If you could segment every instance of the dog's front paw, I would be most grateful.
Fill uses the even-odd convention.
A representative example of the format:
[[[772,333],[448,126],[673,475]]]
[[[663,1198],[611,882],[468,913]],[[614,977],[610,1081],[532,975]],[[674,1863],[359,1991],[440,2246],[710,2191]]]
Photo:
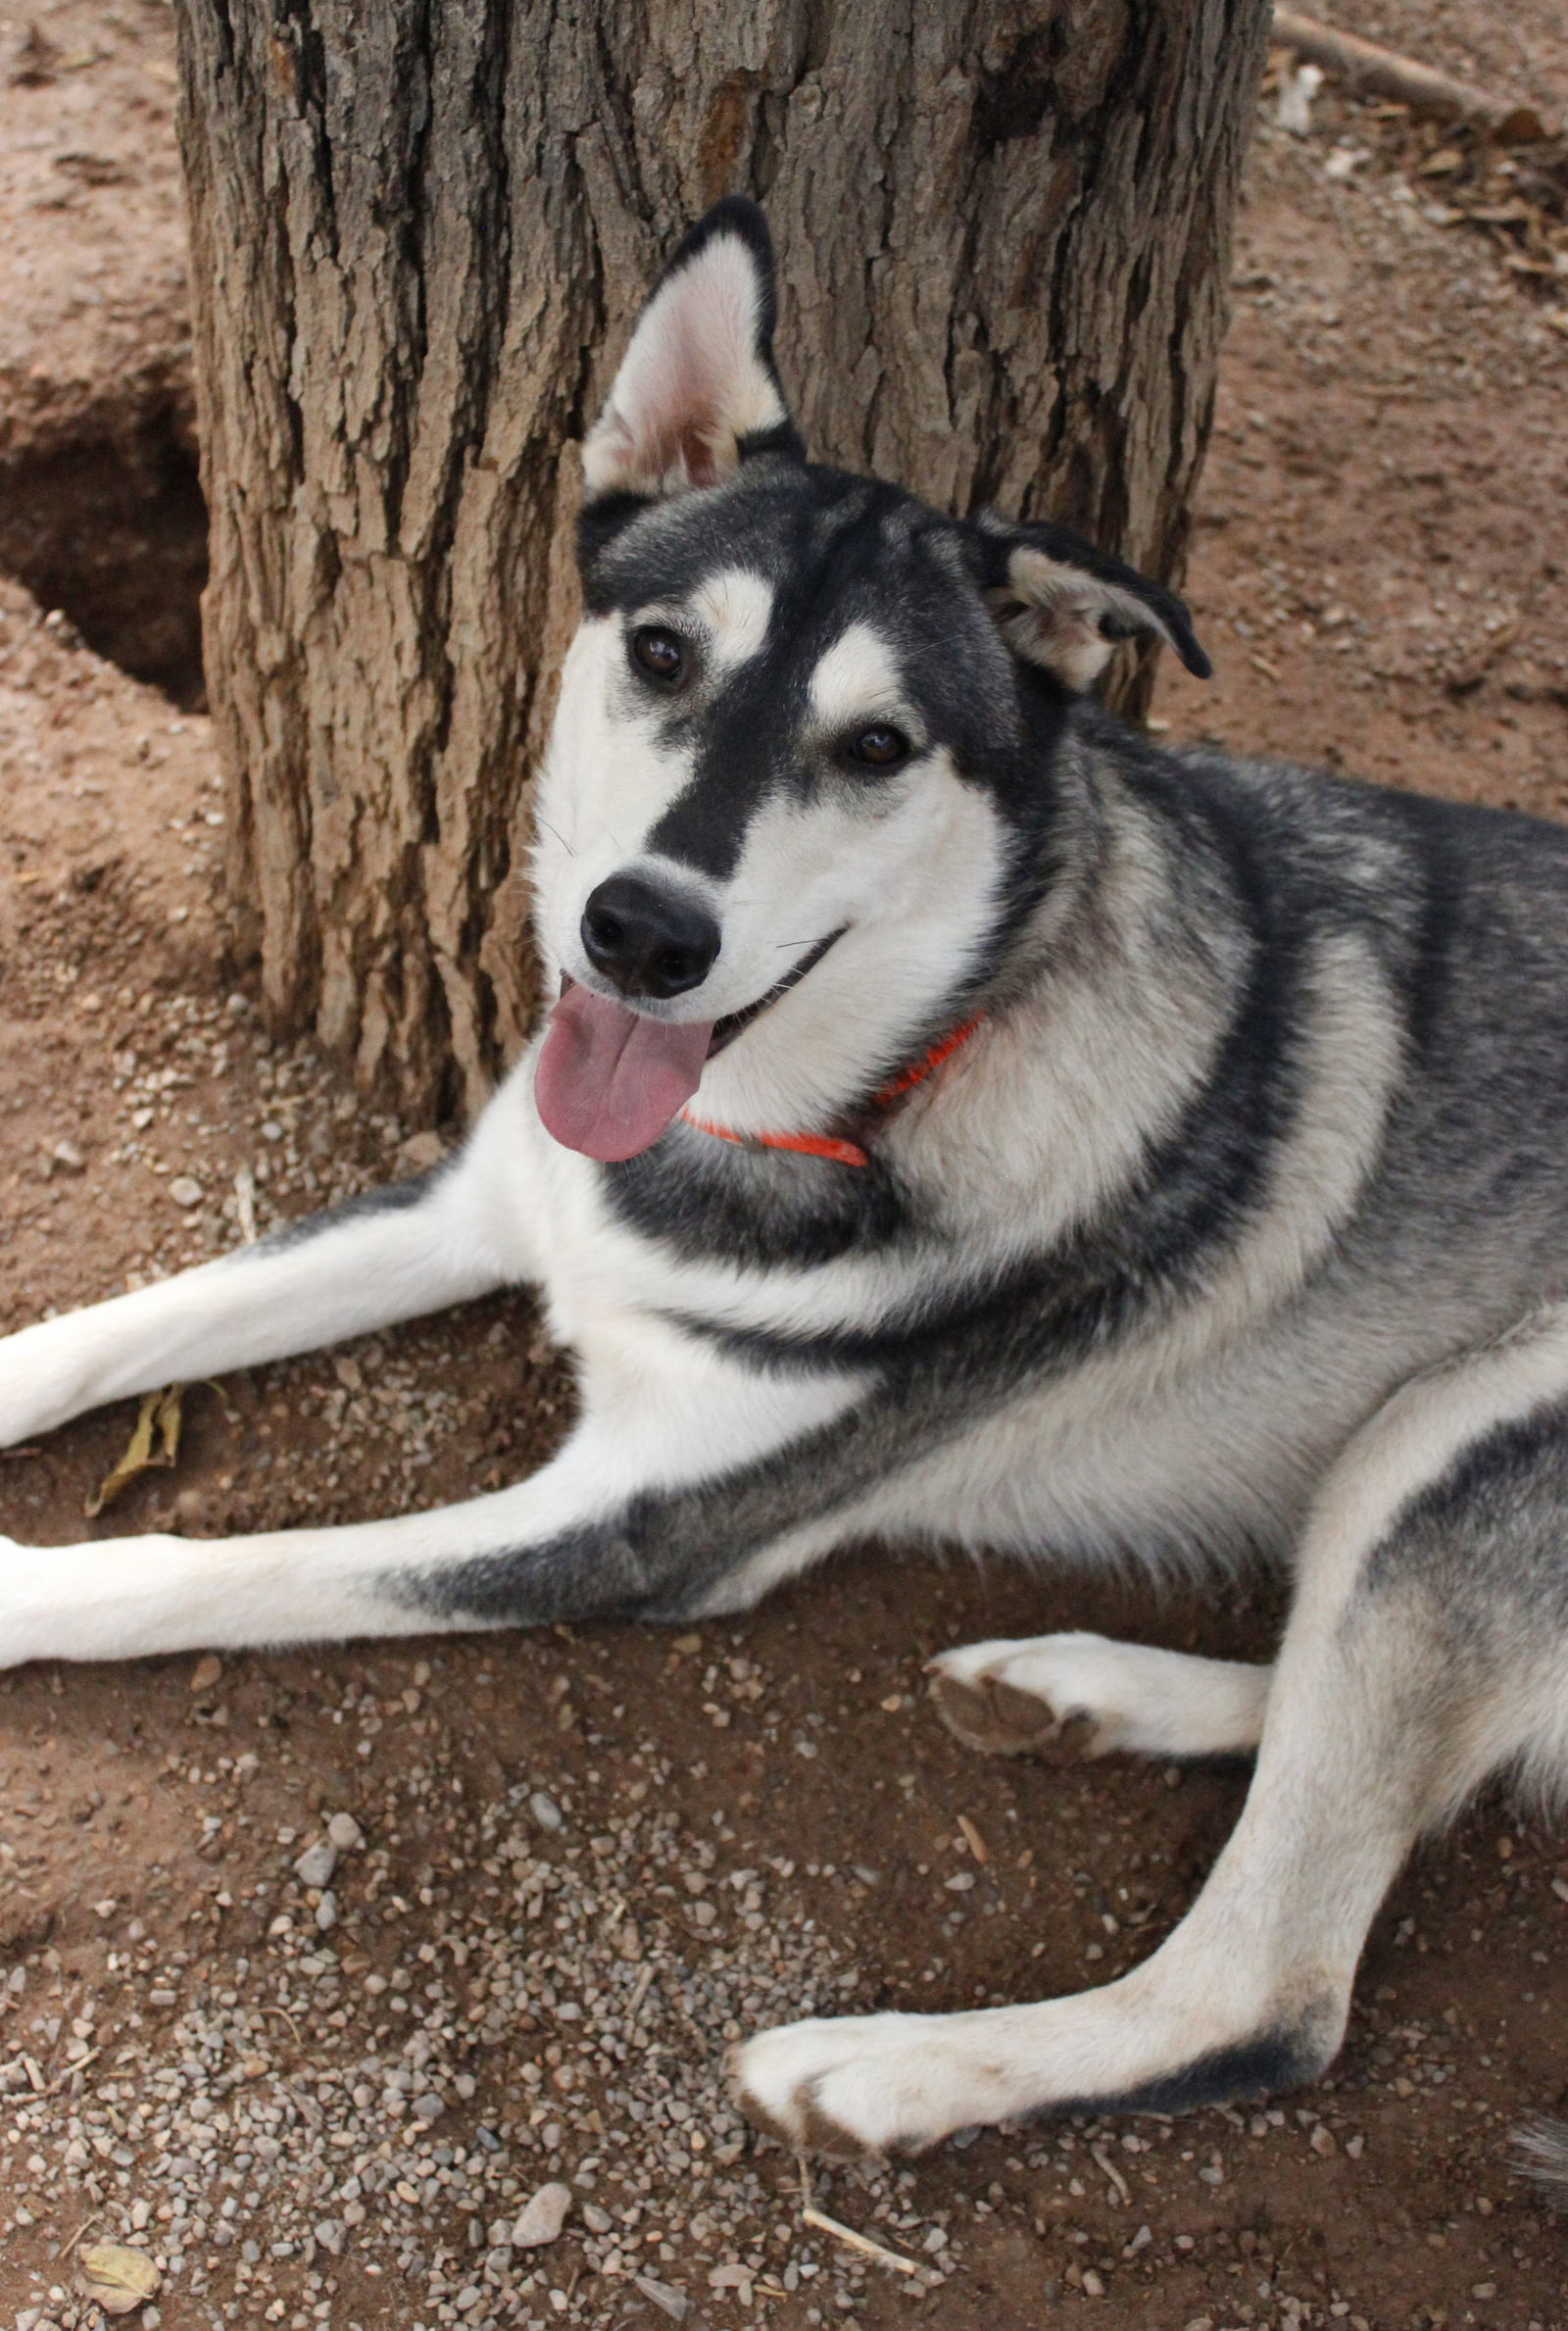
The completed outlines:
[[[0,1534],[0,1670],[21,1665],[38,1656],[34,1618],[37,1577],[49,1558],[36,1549],[24,1546]]]
[[[923,2152],[960,2128],[1003,2114],[982,2094],[960,2053],[937,2038],[942,2018],[889,2012],[870,2016],[808,2020],[768,2031],[733,2051],[729,2069],[738,2104],[755,2124],[794,2150],[851,2158]]]

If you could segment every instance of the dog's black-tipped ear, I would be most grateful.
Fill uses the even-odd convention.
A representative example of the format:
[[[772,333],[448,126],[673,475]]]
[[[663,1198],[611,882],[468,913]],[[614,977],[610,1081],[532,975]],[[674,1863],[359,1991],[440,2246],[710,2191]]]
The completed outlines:
[[[1017,656],[1050,670],[1071,689],[1086,690],[1100,674],[1119,639],[1140,634],[1157,635],[1168,643],[1189,671],[1206,679],[1212,668],[1193,629],[1187,607],[1174,594],[1098,550],[1067,528],[1048,523],[1012,523],[988,513],[980,519],[982,588],[1004,637]]]
[[[745,457],[765,451],[803,454],[771,358],[775,301],[772,247],[763,214],[745,197],[728,197],[714,206],[685,234],[643,309],[602,413],[583,448],[586,500],[626,494],[655,498],[713,484],[734,471]]]

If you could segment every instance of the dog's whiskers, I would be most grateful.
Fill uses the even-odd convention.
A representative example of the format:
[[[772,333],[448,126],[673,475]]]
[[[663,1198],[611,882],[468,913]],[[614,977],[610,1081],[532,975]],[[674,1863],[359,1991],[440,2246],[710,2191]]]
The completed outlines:
[[[575,851],[556,824],[551,820],[536,814],[536,822],[562,846],[569,855],[576,856]]]
[[[577,853],[554,824],[536,814],[536,822],[555,838],[567,856],[575,858]]]

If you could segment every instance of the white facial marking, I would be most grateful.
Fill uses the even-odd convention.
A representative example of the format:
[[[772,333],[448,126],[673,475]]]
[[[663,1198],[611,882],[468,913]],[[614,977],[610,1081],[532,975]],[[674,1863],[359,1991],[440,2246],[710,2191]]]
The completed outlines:
[[[760,652],[766,638],[775,597],[771,584],[753,570],[737,568],[724,570],[706,579],[686,603],[692,620],[708,636],[710,658],[718,669],[728,671]]]
[[[824,725],[830,727],[899,712],[903,702],[899,667],[889,642],[868,623],[853,622],[823,654],[810,677],[811,708]]]

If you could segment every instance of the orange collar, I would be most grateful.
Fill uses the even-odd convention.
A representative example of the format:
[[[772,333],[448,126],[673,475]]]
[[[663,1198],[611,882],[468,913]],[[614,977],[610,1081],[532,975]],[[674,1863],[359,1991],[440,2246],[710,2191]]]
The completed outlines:
[[[695,1129],[746,1148],[788,1151],[862,1168],[870,1163],[866,1149],[841,1138],[804,1133],[740,1133],[696,1116],[688,1107],[679,1112],[683,1121]],[[875,1093],[870,1107],[880,1110],[891,1108],[897,1101],[930,1077],[979,1027],[985,1016],[981,1012],[932,1046],[923,1057],[892,1078]]]

